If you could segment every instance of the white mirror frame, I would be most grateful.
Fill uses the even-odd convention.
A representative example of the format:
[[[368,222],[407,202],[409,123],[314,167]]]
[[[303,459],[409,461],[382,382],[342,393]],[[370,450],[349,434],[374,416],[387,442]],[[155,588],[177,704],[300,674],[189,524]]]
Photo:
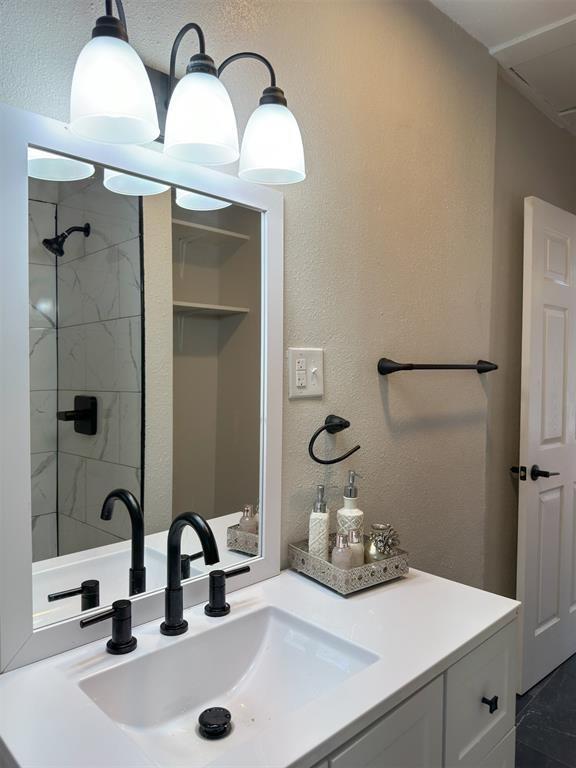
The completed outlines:
[[[262,501],[261,554],[250,561],[250,573],[232,580],[230,591],[278,575],[280,564],[280,530],[283,352],[283,195],[269,188],[245,182],[233,176],[175,160],[150,148],[99,144],[76,138],[62,122],[0,104],[0,557],[0,672],[7,671],[110,635],[109,621],[80,630],[78,617],[33,630],[30,444],[29,361],[28,185],[27,150],[30,145],[163,182],[220,198],[262,212],[262,363],[261,474]],[[133,621],[135,626],[164,616],[164,589],[133,598]],[[207,599],[207,578],[206,574],[184,583],[184,606],[189,607]]]

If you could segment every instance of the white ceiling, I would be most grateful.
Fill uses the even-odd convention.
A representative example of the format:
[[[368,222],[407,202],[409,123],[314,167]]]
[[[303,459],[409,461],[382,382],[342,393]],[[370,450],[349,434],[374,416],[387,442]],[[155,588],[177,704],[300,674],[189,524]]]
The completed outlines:
[[[433,4],[484,45],[508,73],[510,80],[535,104],[556,122],[576,134],[576,0],[430,0]]]

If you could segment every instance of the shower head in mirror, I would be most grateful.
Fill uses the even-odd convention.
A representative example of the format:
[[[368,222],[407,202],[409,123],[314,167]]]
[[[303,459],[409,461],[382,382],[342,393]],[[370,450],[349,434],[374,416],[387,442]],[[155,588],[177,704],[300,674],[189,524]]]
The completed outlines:
[[[82,226],[74,226],[69,228],[62,233],[52,238],[47,238],[43,239],[42,243],[45,248],[56,256],[61,257],[64,255],[64,246],[65,242],[72,232],[82,232],[86,238],[90,235],[91,228],[89,223],[86,223]]]

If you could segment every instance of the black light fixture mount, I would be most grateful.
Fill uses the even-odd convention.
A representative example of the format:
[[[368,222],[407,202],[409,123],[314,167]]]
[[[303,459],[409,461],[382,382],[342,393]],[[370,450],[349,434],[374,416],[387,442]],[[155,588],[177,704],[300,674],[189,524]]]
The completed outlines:
[[[118,17],[113,16],[113,5],[112,0],[105,0],[105,15],[97,18],[95,25],[92,32],[92,38],[99,37],[113,37],[128,42],[126,17],[123,6],[122,0],[115,0],[116,7],[118,12]]]

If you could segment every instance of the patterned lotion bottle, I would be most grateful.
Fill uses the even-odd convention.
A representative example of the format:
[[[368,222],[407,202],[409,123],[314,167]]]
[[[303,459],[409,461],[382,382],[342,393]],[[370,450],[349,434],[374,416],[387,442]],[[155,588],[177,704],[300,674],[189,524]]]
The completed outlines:
[[[354,470],[350,470],[348,477],[348,483],[344,490],[344,506],[337,511],[337,524],[339,533],[347,534],[349,537],[352,530],[357,530],[359,541],[362,542],[364,533],[364,512],[358,508],[358,490],[355,483],[357,475]]]
[[[329,555],[329,511],[326,504],[323,485],[317,485],[317,496],[309,521],[309,553],[314,556],[327,560]]]

